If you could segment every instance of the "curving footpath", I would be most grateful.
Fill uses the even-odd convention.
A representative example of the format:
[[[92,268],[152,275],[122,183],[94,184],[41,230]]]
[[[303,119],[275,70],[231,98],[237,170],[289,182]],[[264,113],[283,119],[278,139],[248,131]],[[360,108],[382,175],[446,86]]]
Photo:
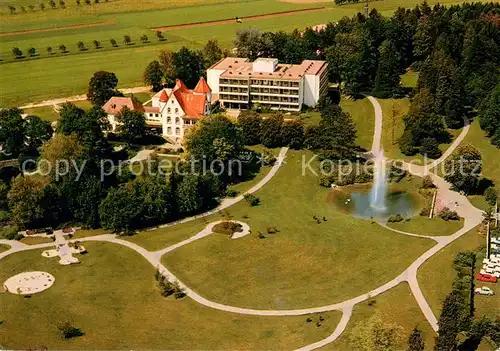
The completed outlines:
[[[435,237],[408,233],[395,230],[384,225],[388,229],[402,234],[435,240],[437,244],[419,257],[405,270],[395,278],[381,286],[369,292],[348,300],[334,304],[302,309],[280,310],[264,310],[243,308],[221,304],[207,299],[188,287],[183,283],[161,263],[161,257],[165,254],[183,246],[206,237],[212,233],[212,229],[219,221],[208,224],[206,228],[190,238],[161,250],[155,251],[149,251],[139,245],[118,238],[114,235],[108,234],[78,239],[81,242],[94,241],[115,243],[130,248],[141,255],[164,275],[169,281],[178,283],[188,296],[197,302],[205,306],[223,311],[242,314],[264,316],[294,316],[339,310],[343,313],[342,317],[334,332],[326,338],[312,344],[303,347],[299,350],[314,350],[335,341],[344,331],[349,321],[355,305],[387,291],[403,282],[408,282],[411,290],[424,315],[434,330],[438,330],[437,320],[419,287],[417,273],[420,266],[447,245],[460,237],[481,223],[483,219],[482,212],[474,207],[465,196],[450,190],[450,184],[435,174],[428,172],[445,160],[468,134],[469,126],[467,122],[459,136],[441,158],[426,166],[421,166],[405,163],[406,169],[412,174],[419,176],[430,175],[438,189],[440,197],[455,208],[458,214],[465,219],[464,227],[452,235]],[[382,110],[379,103],[374,97],[367,96],[374,107],[376,120],[372,150],[373,156],[381,150],[382,125],[383,119]],[[161,226],[163,228],[205,217],[231,206],[244,199],[242,195],[235,198],[224,199],[218,207],[201,215],[195,216]],[[51,247],[53,243],[34,245],[29,245],[8,240],[0,240],[0,244],[10,245],[11,249],[0,254],[0,259],[16,252]],[[283,163],[288,149],[282,148],[275,164],[269,173],[256,185],[247,192],[251,193],[257,191],[273,178]],[[242,222],[245,232],[250,229]]]

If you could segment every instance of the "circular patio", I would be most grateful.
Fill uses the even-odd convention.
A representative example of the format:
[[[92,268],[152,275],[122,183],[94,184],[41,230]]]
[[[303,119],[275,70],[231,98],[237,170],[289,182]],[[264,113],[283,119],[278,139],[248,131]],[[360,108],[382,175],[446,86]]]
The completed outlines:
[[[23,295],[29,295],[41,292],[49,288],[54,284],[55,280],[54,276],[46,272],[36,271],[31,272],[24,272],[11,277],[7,279],[4,283],[4,288],[8,291],[14,294]]]

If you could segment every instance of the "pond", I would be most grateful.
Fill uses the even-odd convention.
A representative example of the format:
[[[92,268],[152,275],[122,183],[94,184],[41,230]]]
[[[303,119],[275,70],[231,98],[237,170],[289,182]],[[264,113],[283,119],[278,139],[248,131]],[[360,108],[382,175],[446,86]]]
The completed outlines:
[[[414,216],[418,210],[418,201],[414,195],[400,189],[389,189],[387,194],[385,208],[381,209],[374,209],[371,205],[371,199],[370,195],[371,189],[368,185],[361,185],[357,186],[352,186],[341,189],[337,189],[333,190],[330,196],[334,205],[343,211],[349,213],[358,218],[365,218],[386,219],[393,215],[399,214],[406,218]]]

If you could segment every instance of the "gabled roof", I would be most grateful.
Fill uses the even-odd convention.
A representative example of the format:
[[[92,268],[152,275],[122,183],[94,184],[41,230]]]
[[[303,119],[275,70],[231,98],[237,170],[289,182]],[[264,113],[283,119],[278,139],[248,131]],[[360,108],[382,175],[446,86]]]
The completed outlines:
[[[161,102],[167,102],[169,97],[168,96],[165,89],[162,89],[161,94],[159,100]]]
[[[129,97],[112,97],[106,102],[102,108],[107,114],[115,115],[119,113],[125,106],[131,110],[135,110],[144,112],[144,107],[140,103]]]
[[[206,97],[207,96],[195,94],[190,90],[177,89],[179,90],[174,91],[174,95],[182,109],[187,117],[199,117],[203,115],[205,111]]]
[[[206,81],[202,76],[194,89],[195,94],[196,93],[201,93],[205,94],[207,93],[211,93],[211,90]]]
[[[173,92],[177,90],[189,90],[185,84],[179,79],[176,79],[176,83],[173,89],[172,90]]]

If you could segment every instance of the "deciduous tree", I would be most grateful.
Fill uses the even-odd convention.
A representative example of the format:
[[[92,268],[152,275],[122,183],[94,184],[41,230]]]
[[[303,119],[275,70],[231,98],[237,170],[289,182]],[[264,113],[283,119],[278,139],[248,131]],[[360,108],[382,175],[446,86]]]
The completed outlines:
[[[129,144],[131,144],[143,138],[145,134],[146,126],[145,118],[143,112],[139,111],[131,110],[126,107],[124,107],[117,116],[117,120],[122,124],[119,127],[119,131],[121,136],[123,140]]]
[[[468,194],[474,192],[477,188],[479,183],[482,167],[482,156],[478,149],[471,145],[467,145],[463,146],[460,146],[445,163],[445,179],[452,184],[455,188]]]
[[[124,95],[115,89],[118,84],[118,79],[114,73],[110,72],[102,71],[97,71],[90,80],[87,95],[87,99],[91,101],[94,106],[100,107],[104,105],[111,97],[116,96],[120,96]]]
[[[158,61],[154,60],[155,61],[150,62],[146,68],[143,74],[143,79],[144,83],[152,86],[152,91],[156,92],[162,90],[162,82],[164,74],[162,67]]]

